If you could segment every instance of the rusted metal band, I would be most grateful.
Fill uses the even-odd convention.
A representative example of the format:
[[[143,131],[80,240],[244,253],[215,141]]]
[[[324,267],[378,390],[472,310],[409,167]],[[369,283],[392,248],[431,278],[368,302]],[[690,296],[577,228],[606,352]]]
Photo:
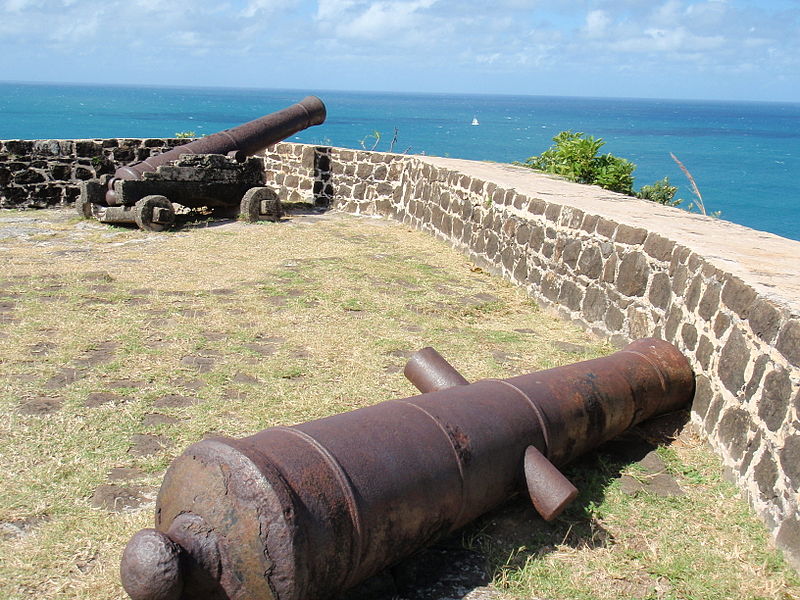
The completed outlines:
[[[396,400],[392,402],[408,405],[420,411],[433,421],[440,430],[446,437],[455,457],[459,476],[460,488],[460,505],[457,517],[453,522],[456,526],[460,522],[466,508],[465,480],[465,476],[462,459],[457,450],[450,433],[440,420],[423,408],[414,403],[403,400]]]
[[[667,388],[667,383],[661,369],[651,358],[644,354],[635,350],[624,349],[619,352],[634,355],[639,358],[643,359],[647,364],[651,366],[657,375],[662,390],[666,392]],[[644,410],[638,403],[634,402],[634,409],[631,416],[631,420],[626,427],[627,428],[631,427],[639,421],[641,415]],[[635,394],[632,388],[632,395],[635,399]]]
[[[351,551],[349,562],[349,567],[344,584],[345,588],[352,584],[352,578],[357,572],[361,560],[362,550],[364,542],[363,537],[364,531],[358,506],[352,486],[346,473],[331,452],[317,440],[301,430],[290,427],[280,426],[275,428],[294,435],[306,442],[319,453],[334,475],[343,493],[353,527],[355,543]]]
[[[502,384],[512,389],[524,399],[531,407],[538,420],[542,434],[545,447],[543,454],[549,459],[551,458],[550,445],[550,437],[548,428],[545,417],[544,415],[536,404],[527,394],[517,387],[506,380],[492,378],[485,380]]]
[[[626,353],[635,355],[641,358],[646,361],[649,365],[653,367],[660,381],[662,390],[667,391],[667,385],[664,376],[660,367],[654,363],[652,359],[646,355],[637,351],[633,350],[624,350],[626,349],[620,351],[620,353]]]

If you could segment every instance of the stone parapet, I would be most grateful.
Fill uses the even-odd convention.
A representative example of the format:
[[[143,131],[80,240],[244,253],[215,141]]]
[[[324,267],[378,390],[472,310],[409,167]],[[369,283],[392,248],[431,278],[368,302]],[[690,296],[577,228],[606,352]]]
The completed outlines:
[[[336,208],[354,213],[385,215],[441,238],[471,257],[476,263],[524,288],[541,303],[620,345],[643,336],[657,336],[674,343],[690,358],[698,380],[691,418],[722,458],[728,476],[738,484],[795,566],[800,566],[800,514],[799,509],[800,466],[800,242],[588,186],[571,183],[509,165],[343,149],[325,149],[325,169],[312,169],[311,162],[322,151],[283,142],[266,153],[267,180],[278,182],[275,173],[303,173],[315,179],[289,188],[285,176],[283,196],[315,201],[314,190],[327,189]]]
[[[10,140],[0,141],[0,208],[41,208],[68,204],[76,199],[79,193],[79,182],[112,173],[120,166],[135,161],[139,161],[189,141],[185,139],[160,139],[156,138],[140,139],[125,138],[121,139],[45,140]]]

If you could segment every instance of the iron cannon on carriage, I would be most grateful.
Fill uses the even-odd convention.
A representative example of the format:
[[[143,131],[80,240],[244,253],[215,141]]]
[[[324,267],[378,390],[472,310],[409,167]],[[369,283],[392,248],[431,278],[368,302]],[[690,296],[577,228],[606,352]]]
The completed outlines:
[[[118,168],[112,176],[83,182],[75,208],[82,217],[95,218],[104,223],[134,223],[144,230],[161,231],[169,228],[175,221],[174,203],[190,208],[206,207],[229,216],[239,215],[250,222],[262,218],[278,220],[282,213],[281,204],[275,191],[265,186],[262,161],[252,155],[308,127],[323,123],[326,117],[326,107],[318,97],[309,96],[294,105],[230,129],[207,136],[133,164]]]

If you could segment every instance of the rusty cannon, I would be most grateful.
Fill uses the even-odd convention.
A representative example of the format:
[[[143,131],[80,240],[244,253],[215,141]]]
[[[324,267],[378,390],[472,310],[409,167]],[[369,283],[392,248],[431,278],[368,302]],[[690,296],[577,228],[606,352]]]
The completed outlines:
[[[76,209],[83,218],[95,218],[104,223],[134,223],[144,230],[161,231],[169,228],[175,221],[174,203],[190,208],[207,207],[230,216],[238,214],[251,222],[263,217],[275,221],[281,217],[281,206],[275,191],[264,185],[263,164],[253,154],[306,128],[323,123],[326,117],[326,107],[318,97],[309,96],[294,105],[233,128],[204,137],[133,164],[118,168],[112,177],[107,176],[82,183]]]
[[[319,600],[335,595],[461,527],[525,488],[542,517],[552,520],[577,493],[557,467],[650,417],[682,407],[692,399],[695,379],[687,361],[673,345],[647,337],[610,356],[502,380],[483,380],[470,384],[431,347],[414,354],[404,372],[423,393],[288,427],[274,427],[242,439],[210,438],[190,446],[167,470],[157,501],[155,528],[139,531],[126,546],[121,563],[122,584],[133,600],[223,599],[238,600]]]

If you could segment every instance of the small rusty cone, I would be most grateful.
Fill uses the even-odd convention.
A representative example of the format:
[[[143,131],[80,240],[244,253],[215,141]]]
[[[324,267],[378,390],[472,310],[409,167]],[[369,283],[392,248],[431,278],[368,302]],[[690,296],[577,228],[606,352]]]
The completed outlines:
[[[321,600],[342,591],[464,525],[526,488],[542,516],[552,519],[577,493],[556,468],[651,416],[678,409],[692,400],[695,379],[687,361],[674,346],[656,339],[642,339],[607,357],[507,379],[468,383],[431,348],[411,358],[407,372],[422,390],[437,390],[290,427],[275,427],[242,439],[208,439],[192,445],[169,467],[157,500],[155,530],[143,530],[132,539],[122,559],[122,583],[134,600],[165,600],[213,598],[243,600]]]

